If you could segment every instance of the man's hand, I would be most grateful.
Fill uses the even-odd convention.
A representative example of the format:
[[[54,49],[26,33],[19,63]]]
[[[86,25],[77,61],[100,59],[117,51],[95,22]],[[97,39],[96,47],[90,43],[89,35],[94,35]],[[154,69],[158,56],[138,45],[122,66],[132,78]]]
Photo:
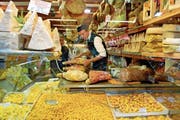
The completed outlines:
[[[90,61],[92,60],[88,59],[86,60],[85,60],[83,65],[86,67],[92,62]]]

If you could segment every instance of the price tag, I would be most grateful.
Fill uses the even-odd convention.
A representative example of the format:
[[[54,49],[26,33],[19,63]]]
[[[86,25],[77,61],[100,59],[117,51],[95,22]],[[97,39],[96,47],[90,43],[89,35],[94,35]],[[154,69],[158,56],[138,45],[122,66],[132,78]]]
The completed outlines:
[[[147,109],[145,108],[140,108],[139,111],[141,113],[146,113],[147,111]]]
[[[106,15],[105,20],[105,22],[109,22],[111,19],[111,15]]]
[[[156,100],[161,103],[163,103],[164,102],[164,98],[160,97],[157,97]]]
[[[30,0],[28,8],[28,10],[43,14],[48,15],[50,11],[51,5],[51,3],[50,2],[46,2],[41,0]]]
[[[175,102],[175,98],[173,97],[169,97],[167,98],[169,102],[174,103]]]

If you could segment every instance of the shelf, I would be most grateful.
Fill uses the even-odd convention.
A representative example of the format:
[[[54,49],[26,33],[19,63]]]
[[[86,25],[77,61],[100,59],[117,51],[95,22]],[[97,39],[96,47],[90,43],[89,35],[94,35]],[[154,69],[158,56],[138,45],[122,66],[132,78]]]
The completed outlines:
[[[148,26],[155,24],[161,23],[161,24],[168,19],[172,18],[173,17],[179,17],[180,15],[180,8],[176,8],[178,9],[170,10],[167,12],[163,14],[161,15],[163,16],[155,17],[153,18],[144,22],[143,26],[139,26],[135,28],[129,29],[124,33],[128,34],[132,34],[144,31],[148,28]]]
[[[169,58],[176,59],[180,59],[180,53],[173,53],[169,54],[161,53],[162,52],[158,53],[152,53],[146,52],[142,52],[142,55],[148,57],[146,56],[157,57],[158,56],[160,58]]]
[[[100,88],[108,90],[107,88],[153,88],[157,88],[157,92],[159,89],[160,91],[163,90],[158,88],[172,88],[172,86],[174,90],[176,87],[179,91],[179,87],[178,87],[172,83],[171,82],[167,82],[164,84],[131,84],[127,83],[119,84],[112,84],[105,81],[106,82],[101,82],[94,84],[88,85],[84,82],[76,82],[68,81],[64,79],[62,79],[61,77],[60,82],[58,86],[61,88],[77,88],[77,89],[79,88],[85,90],[87,89],[85,88],[89,89],[93,88],[92,89]],[[149,89],[145,89],[147,90]]]
[[[147,55],[145,56],[139,53],[140,54],[134,53],[136,54],[130,53],[126,54],[128,53],[121,53],[123,54],[117,53],[113,53],[115,52],[108,51],[108,54],[116,56],[126,57],[131,58],[144,60],[148,60],[160,62],[165,62],[165,59],[158,56],[159,57],[155,56],[149,56]]]
[[[138,32],[142,32],[146,30],[148,28],[144,26],[140,26],[132,29],[127,30],[126,33],[129,34],[133,34]]]
[[[42,56],[52,56],[54,52],[40,51],[33,51],[21,50],[17,50],[3,49],[4,50],[0,50],[0,55],[9,55],[13,56],[20,55],[28,55],[37,56],[35,55]]]
[[[168,19],[173,18],[171,17],[176,17],[180,16],[180,8],[176,8],[178,9],[170,10],[162,14],[162,16],[156,17],[144,22],[143,26],[149,26],[153,24],[156,24],[161,23],[167,20]]]

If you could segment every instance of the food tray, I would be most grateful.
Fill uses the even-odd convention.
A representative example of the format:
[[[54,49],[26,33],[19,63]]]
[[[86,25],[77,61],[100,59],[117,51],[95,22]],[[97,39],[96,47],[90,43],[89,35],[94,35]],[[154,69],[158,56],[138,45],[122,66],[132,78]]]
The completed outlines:
[[[22,100],[20,101],[15,101],[17,102],[13,101],[7,101],[7,103],[12,103],[19,104],[23,104],[25,101],[25,97],[26,95],[22,92],[9,92],[4,96],[3,101],[3,103],[6,103],[7,96],[8,97],[12,94],[22,94],[23,96]],[[18,99],[18,98],[17,97],[17,99]]]
[[[121,117],[132,117],[143,116],[158,115],[168,115],[169,112],[168,109],[163,106],[163,105],[158,102],[150,95],[151,96],[150,99],[152,99],[156,101],[158,105],[159,104],[163,109],[163,111],[159,112],[148,112],[147,113],[146,108],[141,108],[140,107],[139,112],[127,113],[122,112],[117,108],[111,108],[112,112],[114,115],[115,116],[118,118]],[[109,96],[113,96],[117,95],[118,96],[123,94],[111,94],[107,93],[106,95],[107,95],[107,100],[109,105],[112,106],[113,106],[110,102],[109,98],[108,97]],[[145,94],[147,94],[146,92]]]
[[[21,105],[10,103],[0,103],[0,114],[1,112],[0,117],[2,119],[7,119],[9,120],[13,118],[13,119],[24,120],[25,120],[26,116],[29,114],[32,109],[33,105],[29,104],[25,104]],[[28,108],[24,109],[23,108],[24,106],[28,106]],[[9,109],[7,108],[10,107]],[[4,111],[4,115],[3,113]],[[24,111],[24,115],[23,113]],[[19,112],[21,113],[18,113]]]
[[[171,93],[167,94],[161,94],[157,95],[159,94],[156,95],[152,94],[153,97],[159,102],[163,105],[169,110],[169,114],[179,114],[180,112],[180,107],[179,102],[180,104],[180,98],[179,100],[180,97],[176,96],[179,94],[174,94]]]

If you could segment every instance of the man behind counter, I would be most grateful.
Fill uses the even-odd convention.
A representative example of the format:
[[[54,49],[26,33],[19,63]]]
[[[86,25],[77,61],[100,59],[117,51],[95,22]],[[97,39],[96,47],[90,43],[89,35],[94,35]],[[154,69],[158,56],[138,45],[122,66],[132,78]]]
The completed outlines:
[[[84,62],[84,66],[87,66],[91,64],[89,63],[93,63],[92,65],[92,69],[95,70],[101,70],[106,71],[107,69],[107,58],[108,58],[105,44],[102,38],[98,35],[91,31],[89,31],[87,25],[82,25],[77,28],[77,30],[79,35],[82,39],[86,40],[87,46],[89,50],[89,51],[85,53],[81,53],[80,55],[76,56],[77,57],[75,58],[80,57],[84,55],[89,56],[91,53],[93,57],[89,59],[88,59]]]

